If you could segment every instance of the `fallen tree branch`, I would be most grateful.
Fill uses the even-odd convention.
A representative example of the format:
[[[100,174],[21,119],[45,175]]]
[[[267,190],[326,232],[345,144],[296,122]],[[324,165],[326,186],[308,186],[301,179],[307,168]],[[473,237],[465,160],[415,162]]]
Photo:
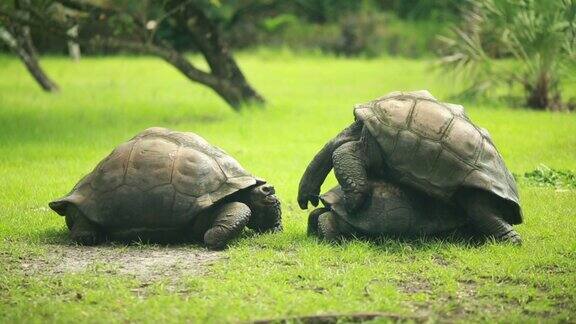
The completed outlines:
[[[319,324],[330,324],[344,321],[347,322],[362,322],[377,319],[387,319],[395,321],[405,321],[409,320],[418,323],[422,323],[426,321],[426,318],[417,316],[405,316],[397,314],[378,312],[367,312],[365,313],[339,314],[328,314],[294,317],[280,318],[259,320],[248,322],[254,324],[288,323]]]

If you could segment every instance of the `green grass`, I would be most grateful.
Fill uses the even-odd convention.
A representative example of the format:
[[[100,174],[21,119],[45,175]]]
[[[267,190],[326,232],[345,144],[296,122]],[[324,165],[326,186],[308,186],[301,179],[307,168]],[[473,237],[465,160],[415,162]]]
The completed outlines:
[[[517,227],[526,244],[520,248],[494,244],[471,246],[448,241],[431,240],[366,242],[357,241],[335,246],[318,243],[305,235],[306,212],[299,209],[295,200],[299,178],[311,157],[328,139],[352,120],[352,105],[400,89],[428,89],[440,99],[448,98],[460,89],[449,79],[440,78],[429,71],[429,62],[398,59],[353,60],[319,57],[298,57],[263,52],[256,55],[242,54],[239,60],[253,83],[270,102],[266,109],[249,108],[237,115],[208,89],[192,84],[163,62],[152,58],[87,58],[76,65],[65,58],[47,58],[42,62],[63,91],[55,95],[41,93],[17,60],[0,56],[0,322],[99,321],[205,321],[216,322],[333,313],[380,311],[409,316],[423,316],[439,320],[525,322],[576,321],[576,190],[531,186],[523,181],[519,184],[526,223]],[[47,202],[66,193],[71,187],[116,145],[151,125],[196,132],[237,158],[249,171],[274,183],[283,204],[285,231],[278,235],[244,236],[224,252],[226,257],[209,268],[203,277],[183,274],[175,291],[167,278],[146,286],[137,279],[96,268],[78,274],[28,273],[22,270],[22,263],[40,259],[57,245],[69,244],[63,219],[47,209]],[[468,114],[479,124],[489,130],[512,172],[519,175],[536,169],[541,163],[558,170],[576,170],[576,116],[507,108],[500,104],[485,106],[467,105]],[[574,87],[567,87],[567,97],[576,94]],[[332,176],[324,188],[336,183]],[[133,291],[145,289],[143,296]]]

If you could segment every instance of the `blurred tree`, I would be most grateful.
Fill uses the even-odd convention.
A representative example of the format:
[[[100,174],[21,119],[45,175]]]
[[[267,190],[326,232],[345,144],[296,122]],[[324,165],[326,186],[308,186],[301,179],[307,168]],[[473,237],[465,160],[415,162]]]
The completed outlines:
[[[380,0],[379,2],[382,7],[394,11],[401,19],[424,20],[428,19],[445,20],[450,20],[457,16],[463,7],[469,6],[470,1],[454,0]]]
[[[190,80],[208,86],[227,102],[233,109],[239,110],[244,103],[264,103],[264,99],[249,84],[233,57],[225,40],[221,37],[219,28],[209,17],[210,11],[218,11],[216,2],[205,0],[165,0],[161,1],[145,0],[36,0],[26,9],[34,13],[34,19],[21,18],[4,13],[5,17],[42,24],[47,32],[57,31],[70,40],[69,29],[79,25],[79,33],[72,40],[84,44],[101,48],[111,48],[157,56],[173,66]],[[177,46],[172,36],[178,34],[181,40],[187,42],[202,54],[208,65],[209,71],[201,70],[194,65]],[[86,33],[82,28],[83,24],[100,25]]]
[[[538,109],[553,109],[561,107],[561,92],[560,83],[563,75],[574,68],[576,64],[576,0],[486,0],[476,3],[467,11],[464,25],[455,29],[452,37],[441,37],[445,47],[445,55],[441,61],[445,66],[462,74],[473,81],[472,92],[481,92],[504,82],[520,84],[524,87],[527,107]],[[499,64],[492,59],[496,57],[513,57],[521,64]]]
[[[345,0],[293,0],[295,13],[311,22],[320,23],[333,22],[344,16],[360,11],[364,5],[369,5],[367,1],[361,1],[357,0],[353,1]]]
[[[309,49],[348,55],[363,55],[370,56],[379,55],[384,51],[393,55],[421,56],[430,53],[436,46],[435,33],[445,27],[448,22],[453,21],[458,17],[460,0],[296,0],[292,1],[270,0],[194,0],[218,30],[220,37],[230,48],[245,48],[257,46],[288,47],[296,50]],[[198,51],[197,47],[189,40],[189,32],[185,29],[176,28],[168,22],[157,26],[156,36],[168,42],[177,51]],[[41,51],[63,54],[68,40],[55,33],[42,33],[42,37],[36,37],[47,28],[32,25],[35,44]],[[101,35],[110,33],[110,23],[103,23],[98,19],[83,19],[80,27],[83,34]],[[82,53],[112,54],[119,51],[119,48],[106,47],[82,46]],[[122,7],[128,0],[111,1],[95,0],[76,0],[78,1],[118,7]],[[147,1],[153,6],[161,7],[167,4],[166,0]],[[131,11],[144,1],[130,0],[136,4],[131,7]],[[30,0],[48,2],[57,0]],[[351,49],[346,48],[347,44],[353,44]]]
[[[58,87],[56,83],[50,79],[41,66],[38,60],[38,55],[32,40],[29,26],[26,22],[30,20],[30,13],[27,9],[30,4],[30,0],[16,0],[13,2],[5,2],[0,8],[1,10],[11,14],[0,16],[0,40],[5,43],[8,48],[23,62],[29,72],[45,92],[54,92],[58,91]]]
[[[68,49],[70,57],[75,61],[79,61],[81,57],[81,49],[79,44],[77,41],[78,34],[79,30],[79,25],[75,25],[68,29],[67,34],[69,36],[68,45]]]

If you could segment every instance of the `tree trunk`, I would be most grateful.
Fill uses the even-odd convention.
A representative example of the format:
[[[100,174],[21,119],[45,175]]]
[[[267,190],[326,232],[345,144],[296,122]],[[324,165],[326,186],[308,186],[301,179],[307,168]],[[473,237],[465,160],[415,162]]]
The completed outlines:
[[[23,62],[30,73],[42,88],[44,90],[48,92],[53,92],[58,91],[58,86],[48,77],[39,64],[30,36],[25,27],[15,27],[16,32],[20,31],[19,35],[17,34],[15,38],[8,30],[0,26],[0,38],[20,59]]]
[[[59,90],[57,84],[50,79],[41,67],[38,61],[38,57],[36,49],[33,43],[30,31],[30,27],[24,23],[14,22],[9,25],[7,29],[0,26],[0,38],[20,59],[23,62],[30,73],[44,91],[51,92],[55,92]],[[26,21],[30,21],[30,15],[28,9],[31,7],[30,0],[14,0],[17,15]]]
[[[234,110],[240,110],[243,104],[258,104],[260,105],[265,103],[264,99],[247,83],[244,84],[240,83],[224,82],[213,88],[215,92],[221,96]]]
[[[527,84],[525,87],[528,96],[527,101],[527,106],[534,109],[546,109],[550,104],[550,81],[548,75],[544,73],[540,73],[538,77],[535,84]]]
[[[262,104],[266,102],[261,95],[249,84],[230,52],[226,44],[221,38],[218,29],[215,25],[205,14],[202,9],[191,3],[186,4],[179,0],[172,0],[168,2],[168,10],[173,10],[179,8],[174,15],[176,21],[184,30],[188,30],[190,38],[203,55],[209,66],[212,74],[219,79],[218,85],[212,88],[229,103],[233,108],[238,109],[245,103],[257,103]]]
[[[78,35],[78,31],[79,27],[78,25],[74,25],[74,26],[69,29],[68,28],[67,34],[69,38],[67,42],[69,53],[69,55],[73,61],[77,62],[80,60],[81,56],[81,51],[80,46],[77,41]]]
[[[156,52],[149,52],[163,58],[166,62],[170,64],[192,81],[200,83],[211,88],[235,110],[239,111],[244,103],[263,103],[262,99],[250,86],[247,82],[242,82],[237,80],[222,78],[212,73],[207,73],[199,70],[192,65],[184,55],[172,49],[166,48],[161,48]]]

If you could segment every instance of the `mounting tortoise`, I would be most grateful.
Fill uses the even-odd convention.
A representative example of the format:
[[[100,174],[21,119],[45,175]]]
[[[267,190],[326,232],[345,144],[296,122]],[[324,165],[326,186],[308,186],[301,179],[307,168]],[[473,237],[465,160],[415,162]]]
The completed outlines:
[[[73,240],[81,244],[92,245],[107,239],[130,241],[138,240],[156,242],[170,242],[188,240],[202,241],[210,248],[223,248],[232,239],[238,236],[245,226],[260,232],[282,230],[280,203],[272,186],[248,173],[237,161],[222,150],[210,144],[200,136],[190,132],[178,132],[163,128],[149,128],[114,149],[112,153],[98,164],[92,172],[79,181],[70,193],[64,197],[49,203],[50,208],[65,218]]]
[[[511,225],[522,223],[522,215],[515,181],[495,147],[487,131],[474,125],[466,115],[462,106],[439,102],[427,91],[395,92],[367,103],[356,105],[354,109],[355,121],[325,145],[310,163],[301,179],[298,196],[298,203],[302,209],[306,209],[309,201],[317,207],[321,185],[332,168],[344,193],[344,203],[349,214],[353,214],[362,207],[369,193],[369,179],[383,179],[417,189],[441,200],[461,207],[472,226],[483,235],[493,237],[497,240],[521,244],[521,238]]]
[[[465,218],[461,217],[458,208],[416,190],[381,180],[369,181],[369,196],[364,206],[353,215],[349,214],[345,205],[345,195],[341,186],[337,186],[318,197],[324,206],[313,210],[309,215],[308,224],[308,234],[317,236],[322,239],[331,242],[337,242],[346,237],[378,237],[383,236],[406,237],[431,236],[448,233],[464,228],[467,224]]]

